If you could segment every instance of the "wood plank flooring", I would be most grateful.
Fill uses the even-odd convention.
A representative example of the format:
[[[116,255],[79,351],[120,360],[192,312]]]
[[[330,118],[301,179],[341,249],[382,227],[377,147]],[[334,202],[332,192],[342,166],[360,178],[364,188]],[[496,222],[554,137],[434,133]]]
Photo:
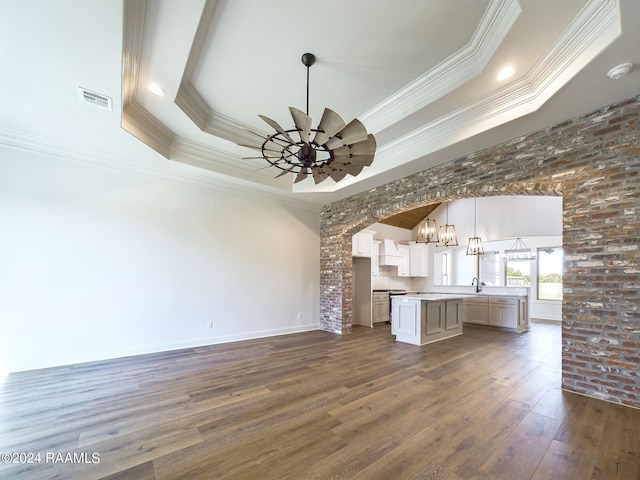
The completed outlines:
[[[4,453],[0,479],[133,479],[137,480],[194,479],[380,480],[399,479],[494,480],[640,479],[640,411],[560,391],[560,326],[535,323],[531,332],[520,335],[465,325],[464,335],[422,347],[396,343],[388,326],[356,327],[353,334],[342,336],[318,331],[9,375],[0,388],[0,452]]]

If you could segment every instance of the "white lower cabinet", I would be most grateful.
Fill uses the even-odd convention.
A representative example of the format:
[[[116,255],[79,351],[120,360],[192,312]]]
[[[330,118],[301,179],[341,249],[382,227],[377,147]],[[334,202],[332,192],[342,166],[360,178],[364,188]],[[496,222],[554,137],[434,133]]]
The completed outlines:
[[[503,328],[518,332],[529,331],[529,326],[528,303],[526,297],[518,296],[488,296],[472,297],[464,300],[464,322],[469,323],[480,324]]]
[[[378,294],[374,292],[372,300],[372,315],[374,324],[378,323],[387,322],[390,320],[389,311],[389,297],[388,293],[382,293]]]
[[[517,328],[517,297],[489,297],[488,324],[490,325],[511,328]]]
[[[465,298],[463,302],[464,314],[463,318],[465,323],[470,323],[486,325],[488,322],[488,297],[484,296],[480,296],[474,297]]]

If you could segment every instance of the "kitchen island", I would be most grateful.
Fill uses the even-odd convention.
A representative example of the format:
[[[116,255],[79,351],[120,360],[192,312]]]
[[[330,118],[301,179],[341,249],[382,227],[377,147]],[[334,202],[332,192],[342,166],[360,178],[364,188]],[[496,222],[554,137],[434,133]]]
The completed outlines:
[[[396,341],[419,345],[423,345],[462,334],[463,316],[463,298],[467,295],[449,294],[409,294],[405,295],[392,297],[392,334],[396,336]]]

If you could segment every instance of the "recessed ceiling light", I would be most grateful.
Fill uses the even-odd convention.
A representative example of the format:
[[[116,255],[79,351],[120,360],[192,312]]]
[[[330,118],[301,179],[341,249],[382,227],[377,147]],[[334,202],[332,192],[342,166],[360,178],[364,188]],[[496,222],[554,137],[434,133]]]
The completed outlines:
[[[630,71],[633,66],[633,63],[624,63],[612,68],[607,74],[608,77],[615,80],[619,79],[626,75]]]
[[[501,82],[506,80],[514,75],[515,71],[515,69],[514,68],[510,66],[506,66],[501,69],[498,73],[496,77],[495,76],[496,80]]]
[[[159,85],[155,83],[152,83],[148,85],[148,90],[152,93],[158,96],[165,96],[165,91]]]

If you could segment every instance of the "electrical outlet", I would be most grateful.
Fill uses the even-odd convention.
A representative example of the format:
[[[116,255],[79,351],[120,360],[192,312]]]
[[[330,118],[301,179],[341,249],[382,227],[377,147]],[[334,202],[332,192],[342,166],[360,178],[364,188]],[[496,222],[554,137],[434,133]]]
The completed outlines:
[[[214,322],[213,321],[209,321],[207,324],[207,328],[213,328],[214,324]]]
[[[297,315],[298,320],[299,319],[302,319],[303,317],[302,313],[300,311]]]

